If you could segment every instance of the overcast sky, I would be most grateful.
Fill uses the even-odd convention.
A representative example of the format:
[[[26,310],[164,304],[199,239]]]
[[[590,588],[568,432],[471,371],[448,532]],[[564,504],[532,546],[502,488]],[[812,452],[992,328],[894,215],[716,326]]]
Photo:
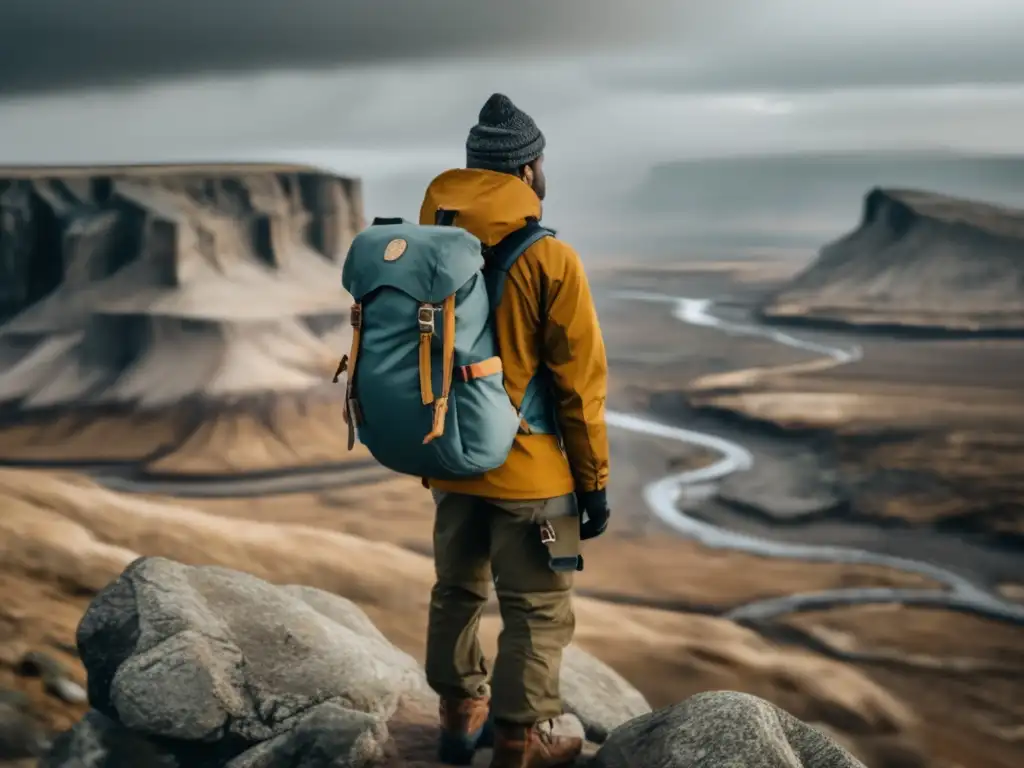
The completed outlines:
[[[0,36],[0,162],[47,162],[291,158],[322,163],[378,181],[390,175],[425,173],[462,161],[465,133],[488,94],[501,89],[534,116],[548,137],[550,171],[581,184],[625,177],[666,159],[745,153],[861,149],[950,149],[981,152],[1024,152],[1024,0],[517,0],[503,3],[456,0],[5,0]]]

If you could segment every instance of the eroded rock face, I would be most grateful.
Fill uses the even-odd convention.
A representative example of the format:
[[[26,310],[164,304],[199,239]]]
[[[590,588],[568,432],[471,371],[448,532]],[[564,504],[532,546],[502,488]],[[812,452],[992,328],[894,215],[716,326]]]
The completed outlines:
[[[92,406],[164,407],[190,396],[218,400],[244,394],[302,390],[321,384],[335,352],[322,339],[343,324],[349,307],[339,286],[339,266],[350,240],[364,226],[359,182],[298,168],[249,166],[195,167],[41,170],[0,179],[0,391],[0,404],[30,412],[40,409]]]
[[[764,302],[762,315],[776,320],[800,320],[867,326],[956,331],[1024,334],[1024,211],[913,190],[874,189],[865,198],[863,220],[856,230],[823,248],[817,260]]]
[[[593,764],[597,768],[740,768],[866,768],[863,764],[829,737],[764,700],[747,694],[723,691],[698,694],[677,705],[637,718],[615,731],[597,754]]]

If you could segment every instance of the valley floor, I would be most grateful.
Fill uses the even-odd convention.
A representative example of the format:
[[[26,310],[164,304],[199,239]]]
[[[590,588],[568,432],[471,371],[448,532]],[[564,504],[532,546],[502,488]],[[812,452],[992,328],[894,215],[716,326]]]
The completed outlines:
[[[787,541],[844,543],[930,561],[1019,599],[1024,577],[1022,546],[1016,537],[1024,456],[1012,441],[1022,425],[1012,419],[1014,373],[982,375],[984,367],[1004,368],[1024,346],[901,347],[895,339],[838,339],[865,346],[862,365],[811,374],[758,375],[720,388],[711,377],[743,369],[805,364],[813,355],[772,342],[679,323],[660,305],[615,299],[612,290],[632,289],[723,300],[718,310],[740,321],[764,284],[727,271],[675,270],[668,274],[639,271],[594,280],[613,373],[610,406],[748,443],[767,474],[737,475],[723,484],[718,497],[687,502],[686,512],[696,518]],[[613,528],[586,548],[586,569],[577,579],[577,642],[624,674],[657,708],[702,690],[733,689],[755,693],[840,736],[873,768],[1015,768],[1024,762],[1024,627],[948,610],[887,604],[843,605],[755,620],[731,621],[727,612],[771,597],[852,588],[941,589],[925,576],[876,565],[800,561],[711,549],[680,537],[652,516],[640,496],[645,485],[667,474],[706,465],[717,458],[705,449],[613,430]],[[120,493],[74,471],[0,469],[0,687],[27,692],[39,717],[52,727],[66,727],[83,711],[44,692],[42,681],[18,674],[25,652],[42,651],[64,666],[70,679],[84,682],[73,648],[75,626],[89,598],[140,553],[241,569],[278,583],[302,583],[330,590],[356,601],[394,643],[421,658],[431,569],[431,501],[417,480],[381,474],[308,491],[240,499]],[[795,393],[807,397],[871,395],[871,408],[797,408],[818,415],[818,424],[792,424],[787,398]],[[499,622],[493,610],[485,618],[484,632],[492,648]],[[916,409],[907,408],[911,390],[930,392]],[[929,506],[929,499],[959,499],[959,506]],[[300,420],[288,434],[302,434]]]

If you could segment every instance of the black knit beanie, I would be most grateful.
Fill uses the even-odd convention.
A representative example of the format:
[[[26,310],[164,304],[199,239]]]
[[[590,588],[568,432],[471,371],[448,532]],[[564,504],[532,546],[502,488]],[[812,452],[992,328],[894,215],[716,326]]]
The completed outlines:
[[[496,92],[489,98],[480,111],[478,124],[472,127],[466,142],[467,167],[503,171],[513,171],[535,160],[544,152],[545,138],[531,117],[517,108],[507,96]]]

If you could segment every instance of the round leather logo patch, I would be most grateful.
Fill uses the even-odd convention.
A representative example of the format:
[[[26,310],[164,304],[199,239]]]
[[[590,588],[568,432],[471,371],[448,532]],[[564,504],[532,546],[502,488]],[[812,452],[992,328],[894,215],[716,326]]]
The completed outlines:
[[[399,238],[389,242],[384,251],[384,260],[389,262],[394,261],[401,257],[405,252],[407,248],[407,241]]]

